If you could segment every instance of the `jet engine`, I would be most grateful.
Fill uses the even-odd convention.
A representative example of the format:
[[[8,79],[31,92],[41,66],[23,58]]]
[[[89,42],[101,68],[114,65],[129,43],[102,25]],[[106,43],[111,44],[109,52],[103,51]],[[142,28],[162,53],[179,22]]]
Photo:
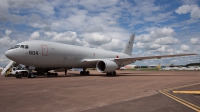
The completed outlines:
[[[114,71],[118,68],[119,68],[117,64],[113,61],[107,60],[100,60],[102,61],[98,61],[96,65],[97,70],[100,72],[105,73],[109,73]]]

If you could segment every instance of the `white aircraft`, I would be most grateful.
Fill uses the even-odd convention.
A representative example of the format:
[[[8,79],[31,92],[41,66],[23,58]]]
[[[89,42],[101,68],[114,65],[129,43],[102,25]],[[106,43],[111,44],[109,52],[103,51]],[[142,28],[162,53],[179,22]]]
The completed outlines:
[[[169,55],[157,56],[135,57],[131,57],[134,39],[135,35],[133,33],[130,38],[125,47],[121,53],[117,52],[108,51],[104,50],[100,50],[92,48],[88,48],[84,47],[71,45],[52,42],[38,40],[21,42],[14,47],[5,52],[6,57],[18,63],[25,65],[25,66],[34,67],[37,72],[39,73],[44,72],[48,73],[48,71],[54,69],[65,68],[65,75],[67,71],[67,69],[76,68],[83,68],[83,71],[80,72],[81,75],[89,75],[90,73],[89,71],[85,71],[87,67],[88,68],[96,68],[99,72],[103,73],[107,73],[107,75],[116,75],[116,74],[115,70],[120,68],[131,63],[133,63],[138,60],[151,59],[157,59],[169,57],[185,56],[192,55],[197,55],[195,54],[183,54]]]

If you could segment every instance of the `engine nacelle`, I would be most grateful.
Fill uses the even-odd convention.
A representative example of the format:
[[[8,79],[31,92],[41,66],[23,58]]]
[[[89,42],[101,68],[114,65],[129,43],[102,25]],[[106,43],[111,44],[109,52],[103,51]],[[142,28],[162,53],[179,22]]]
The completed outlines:
[[[112,72],[119,68],[117,64],[113,61],[107,60],[100,60],[102,61],[98,61],[96,65],[96,67],[99,72],[106,73]]]

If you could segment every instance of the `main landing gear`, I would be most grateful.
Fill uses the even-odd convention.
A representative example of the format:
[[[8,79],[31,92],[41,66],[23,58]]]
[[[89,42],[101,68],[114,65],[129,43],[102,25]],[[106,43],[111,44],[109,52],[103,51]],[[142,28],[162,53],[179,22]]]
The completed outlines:
[[[80,71],[80,75],[90,75],[90,72],[85,70],[87,69],[85,68],[83,68],[83,71]]]
[[[88,71],[80,71],[80,75],[90,75],[90,72]]]
[[[116,71],[112,72],[106,73],[107,76],[116,76]]]

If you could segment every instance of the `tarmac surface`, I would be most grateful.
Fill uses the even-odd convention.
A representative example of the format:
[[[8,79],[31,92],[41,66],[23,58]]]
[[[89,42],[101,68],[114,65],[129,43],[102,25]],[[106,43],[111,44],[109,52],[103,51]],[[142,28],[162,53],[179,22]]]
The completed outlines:
[[[79,111],[90,112],[159,112],[193,112],[200,111],[200,95],[186,94],[175,94],[171,91],[176,90],[200,90],[200,71],[117,71],[117,76],[113,77],[109,77],[96,71],[90,71],[91,75],[89,76],[80,76],[78,71],[69,71],[67,76],[64,75],[64,72],[60,72],[58,77],[46,77],[42,76],[34,78],[28,78],[24,77],[21,79],[17,79],[14,77],[0,77],[0,112],[36,112],[34,111],[42,112],[75,112]]]

